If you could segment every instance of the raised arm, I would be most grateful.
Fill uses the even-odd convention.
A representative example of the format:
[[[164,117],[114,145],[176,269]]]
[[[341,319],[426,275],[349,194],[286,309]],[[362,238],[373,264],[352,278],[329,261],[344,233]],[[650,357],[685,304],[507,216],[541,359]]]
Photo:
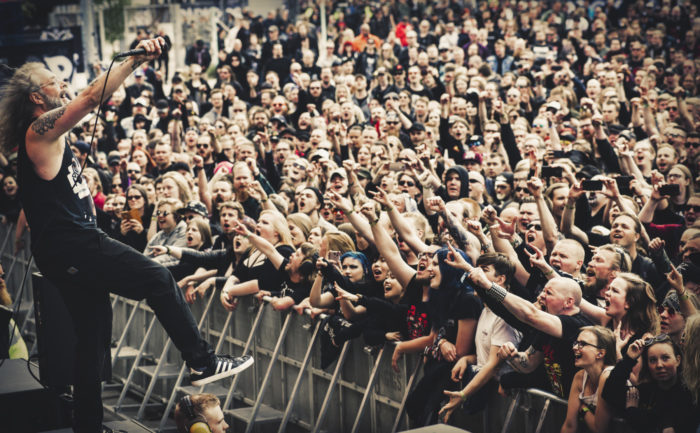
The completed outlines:
[[[498,300],[518,319],[547,334],[558,338],[563,335],[563,329],[561,320],[556,316],[543,311],[539,309],[532,303],[526,300],[508,292],[503,288],[488,280],[484,272],[481,268],[475,268],[469,275],[470,280],[484,289],[488,295]]]
[[[371,202],[365,204],[361,209],[362,213],[366,216],[369,222],[378,252],[384,257],[389,268],[393,274],[404,288],[408,286],[416,271],[404,262],[396,245],[381,224],[377,224],[378,217],[374,208],[374,204]]]
[[[104,100],[109,99],[110,95],[116,90],[131,73],[143,63],[156,58],[160,55],[165,44],[164,38],[142,40],[137,47],[145,49],[148,55],[128,57],[125,61],[113,68],[108,77],[105,73],[101,75],[67,104],[53,109],[44,113],[33,122],[27,133],[26,140],[28,153],[35,164],[40,165],[45,155],[35,153],[39,149],[33,149],[34,145],[55,143],[62,135],[69,131],[90,112],[97,107],[102,99],[102,92],[104,86]],[[43,88],[52,85],[61,86],[55,77],[51,82],[41,83],[34,92],[30,94],[31,101],[37,105],[48,104],[43,93],[38,92]],[[65,93],[61,89],[60,97]]]
[[[405,241],[416,254],[419,254],[427,249],[428,245],[423,242],[417,234],[415,230],[398,211],[395,207],[392,206],[385,191],[380,188],[377,188],[377,192],[373,193],[373,199],[382,205],[386,210],[391,221],[392,225],[403,241]]]
[[[249,240],[251,244],[263,253],[270,261],[273,266],[278,270],[285,259],[270,242],[263,238],[251,232],[241,223],[236,223],[234,229],[236,233],[243,236]]]

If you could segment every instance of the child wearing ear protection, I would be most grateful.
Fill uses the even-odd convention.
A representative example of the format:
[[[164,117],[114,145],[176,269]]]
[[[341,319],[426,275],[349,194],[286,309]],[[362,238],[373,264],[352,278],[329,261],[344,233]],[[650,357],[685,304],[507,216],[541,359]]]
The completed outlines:
[[[180,399],[175,408],[174,417],[179,433],[224,433],[229,427],[225,420],[224,415],[220,407],[220,401],[214,394],[196,394],[191,396],[187,395]]]

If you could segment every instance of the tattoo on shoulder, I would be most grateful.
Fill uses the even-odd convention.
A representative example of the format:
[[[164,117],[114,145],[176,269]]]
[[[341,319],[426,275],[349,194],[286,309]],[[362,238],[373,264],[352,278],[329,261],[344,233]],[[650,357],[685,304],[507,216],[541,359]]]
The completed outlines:
[[[62,117],[67,107],[64,106],[51,111],[41,116],[35,121],[33,122],[31,127],[34,132],[38,135],[43,135],[52,129],[53,129],[57,120]]]

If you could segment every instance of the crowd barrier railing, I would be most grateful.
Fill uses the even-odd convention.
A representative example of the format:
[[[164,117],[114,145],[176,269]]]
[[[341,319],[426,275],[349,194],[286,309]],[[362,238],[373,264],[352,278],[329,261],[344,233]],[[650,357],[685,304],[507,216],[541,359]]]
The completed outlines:
[[[191,306],[200,330],[217,351],[237,355],[252,354],[256,361],[253,367],[230,379],[201,387],[186,384],[184,366],[179,355],[170,350],[171,342],[145,302],[113,296],[113,375],[124,383],[114,411],[128,410],[123,400],[133,391],[143,396],[142,402],[129,408],[138,410],[134,418],[143,419],[146,407],[156,405],[164,409],[158,429],[164,432],[178,396],[210,391],[220,397],[225,413],[244,426],[235,430],[250,432],[258,427],[282,433],[293,423],[297,428],[311,432],[327,431],[346,432],[394,432],[409,428],[404,410],[410,390],[421,377],[423,365],[418,355],[401,356],[399,374],[390,367],[394,344],[387,344],[377,351],[368,350],[359,338],[345,343],[331,372],[320,368],[320,338],[322,317],[312,318],[308,310],[302,315],[275,311],[265,298],[261,304],[251,297],[243,298],[235,312],[227,312],[215,301],[219,298],[213,293],[205,300]],[[542,433],[559,432],[566,413],[566,400],[536,389],[515,390],[511,400],[493,392],[484,413],[468,419],[460,426],[474,432],[491,432]],[[0,225],[1,258],[10,292],[15,297],[28,265],[36,269],[29,259],[29,240],[26,232],[24,250],[14,253],[14,225]],[[33,339],[31,321],[33,305],[31,283],[28,277],[21,299],[23,313],[19,323],[27,338]],[[630,431],[626,424],[616,419],[611,430],[615,433],[626,433]]]

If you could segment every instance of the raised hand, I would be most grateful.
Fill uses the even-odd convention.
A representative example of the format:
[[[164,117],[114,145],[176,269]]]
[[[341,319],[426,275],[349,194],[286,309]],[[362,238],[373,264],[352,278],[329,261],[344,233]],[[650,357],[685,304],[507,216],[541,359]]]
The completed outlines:
[[[376,210],[373,202],[367,202],[362,206],[360,210],[363,215],[371,222],[376,221],[378,218],[376,212]]]
[[[369,193],[372,197],[372,199],[381,205],[387,208],[391,206],[390,202],[389,201],[388,194],[382,189],[378,187],[376,192],[374,192],[370,191]]]
[[[466,272],[471,272],[473,268],[464,258],[464,257],[455,250],[452,245],[448,243],[449,252],[444,260],[445,263],[455,268],[464,270]]]
[[[671,271],[666,274],[667,279],[669,283],[678,293],[680,295],[684,294],[685,292],[683,277],[678,271],[675,266],[671,265]]]
[[[333,190],[329,190],[329,194],[327,196],[329,200],[334,206],[342,211],[346,214],[350,213],[353,208],[352,202],[349,198],[342,196]]]
[[[433,196],[435,197],[430,197],[427,201],[428,209],[434,212],[440,213],[441,214],[445,212],[446,210],[445,204],[442,198],[438,196]]]

